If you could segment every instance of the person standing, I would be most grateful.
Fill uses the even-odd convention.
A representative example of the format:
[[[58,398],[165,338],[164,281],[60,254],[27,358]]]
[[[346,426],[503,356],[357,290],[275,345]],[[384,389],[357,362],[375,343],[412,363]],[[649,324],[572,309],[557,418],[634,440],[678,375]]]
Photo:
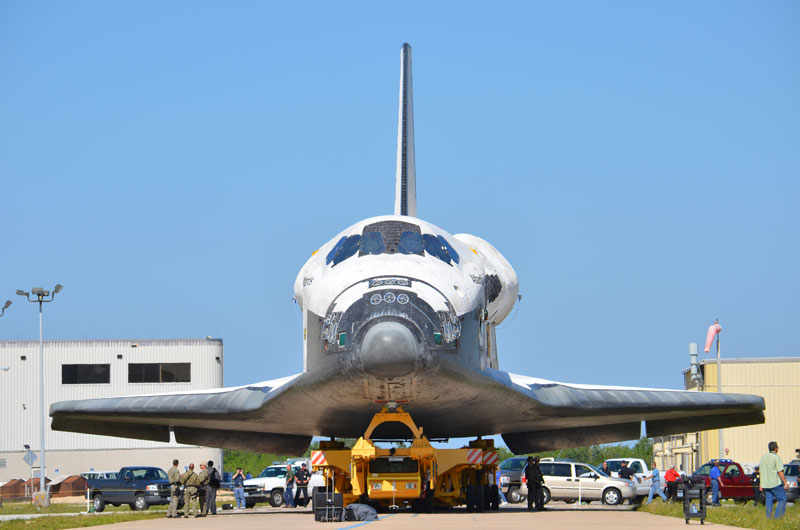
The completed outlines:
[[[199,479],[198,482],[198,489],[199,507],[200,517],[204,516],[205,512],[206,504],[206,488],[208,481],[208,473],[207,468],[205,464],[201,463],[199,466],[201,471],[198,474]]]
[[[193,511],[196,517],[200,516],[198,501],[198,491],[197,486],[199,482],[198,474],[194,472],[194,464],[190,462],[188,470],[181,476],[181,482],[184,486],[184,500],[185,502],[184,517],[188,518]]]
[[[244,491],[244,482],[245,478],[241,467],[238,467],[232,479],[233,483],[234,494],[237,506],[237,509],[241,510],[245,509],[246,505]]]
[[[763,496],[760,490],[760,475],[759,466],[755,466],[754,470],[750,477],[751,482],[753,487],[754,506],[756,506],[764,501]]]
[[[604,461],[602,465],[601,471],[605,474],[610,477],[612,476],[611,474],[612,472],[608,465],[608,463]]]
[[[535,457],[528,457],[526,466],[524,472],[525,477],[528,488],[528,497],[527,499],[529,511],[541,511],[545,509],[543,503],[543,491],[542,486],[544,482],[543,475],[539,466],[539,456]]]
[[[252,474],[248,471],[247,470],[245,477],[245,479],[251,479],[253,478]]]
[[[173,465],[168,472],[168,478],[170,486],[170,503],[167,512],[167,518],[179,517],[177,511],[179,500],[179,494],[181,482],[181,475],[178,468],[179,460],[174,458]]]
[[[216,515],[216,494],[220,484],[220,475],[214,466],[214,461],[209,460],[206,468],[208,479],[205,488],[205,504],[202,511],[202,515],[206,516],[210,510],[212,515]]]
[[[298,504],[301,491],[304,498],[304,507],[308,502],[307,486],[310,478],[310,473],[308,472],[306,463],[305,462],[301,464],[301,468],[295,475],[296,491],[294,499],[295,508]]]
[[[286,480],[285,485],[285,506],[288,508],[293,508],[294,504],[293,491],[295,478],[295,474],[293,470],[293,466],[291,464],[287,464]]]
[[[761,457],[759,464],[760,478],[760,486],[759,490],[764,493],[765,497],[766,515],[768,519],[773,518],[773,504],[777,499],[777,506],[775,507],[774,518],[779,519],[783,517],[787,500],[786,491],[789,487],[783,471],[783,464],[780,458],[777,454],[779,448],[777,442],[771,441],[768,445],[768,453]]]
[[[721,471],[719,468],[719,463],[716,461],[712,461],[712,467],[709,473],[709,477],[712,488],[712,506],[720,506],[719,500]]]
[[[663,502],[667,502],[667,498],[662,490],[661,485],[660,473],[654,460],[651,464],[651,474],[643,480],[652,479],[650,490],[648,496],[647,504],[650,504],[652,501],[654,493],[656,493],[661,497]]]
[[[635,474],[632,469],[627,466],[627,461],[620,461],[620,469],[618,473],[619,477],[628,480],[634,480]]]
[[[672,465],[669,470],[665,471],[664,477],[666,484],[666,493],[668,500],[668,502],[677,499],[677,481],[680,476],[676,470],[674,465]]]

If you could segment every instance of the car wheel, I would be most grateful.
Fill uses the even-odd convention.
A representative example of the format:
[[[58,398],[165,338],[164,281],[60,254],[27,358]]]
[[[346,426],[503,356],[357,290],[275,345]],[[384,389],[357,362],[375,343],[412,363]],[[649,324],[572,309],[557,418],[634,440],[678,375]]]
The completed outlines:
[[[551,495],[549,489],[546,487],[542,487],[542,495],[543,499],[542,501],[543,505],[545,505],[549,503],[551,499]]]
[[[619,490],[615,488],[609,488],[603,492],[603,502],[608,505],[615,505],[619,504],[623,500]]]
[[[143,494],[138,494],[135,498],[133,503],[131,505],[131,509],[137,511],[141,511],[148,510],[149,506]]]
[[[514,504],[522,502],[522,496],[520,493],[518,486],[511,486],[506,494],[506,498],[508,502]]]
[[[102,494],[96,494],[93,498],[93,507],[96,512],[100,512],[104,511],[105,507],[105,502]]]
[[[570,499],[569,500],[565,500],[563,501],[567,504],[574,504],[576,501],[576,499]]]
[[[706,495],[706,504],[708,505],[712,505],[713,501],[713,493],[712,491],[708,491]]]
[[[279,507],[283,505],[284,501],[284,494],[283,490],[279,489],[275,489],[271,491],[269,502],[272,507]]]

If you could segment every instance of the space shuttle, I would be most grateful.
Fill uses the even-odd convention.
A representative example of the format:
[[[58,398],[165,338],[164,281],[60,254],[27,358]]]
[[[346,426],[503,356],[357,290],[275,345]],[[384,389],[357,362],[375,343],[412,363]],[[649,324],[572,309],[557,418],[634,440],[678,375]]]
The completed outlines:
[[[365,219],[345,228],[313,253],[298,273],[293,289],[303,320],[303,372],[295,375],[232,388],[56,402],[51,406],[52,428],[57,430],[169,442],[172,435],[178,443],[284,454],[303,454],[313,437],[356,438],[362,435],[372,416],[386,404],[401,404],[431,440],[499,435],[514,454],[593,444],[638,439],[644,421],[648,437],[763,423],[765,404],[761,396],[563,383],[500,371],[496,339],[496,327],[509,315],[518,299],[518,277],[509,262],[488,242],[475,235],[451,233],[417,217],[411,46],[402,44],[401,67],[395,203],[393,214]],[[405,425],[389,422],[373,435],[373,439],[408,439]],[[267,355],[284,355],[288,352],[267,351]]]

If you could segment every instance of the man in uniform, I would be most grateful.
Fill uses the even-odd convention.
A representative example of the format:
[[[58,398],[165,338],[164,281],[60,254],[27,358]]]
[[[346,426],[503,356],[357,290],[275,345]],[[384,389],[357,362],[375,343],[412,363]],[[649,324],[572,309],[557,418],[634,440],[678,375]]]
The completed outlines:
[[[308,497],[307,486],[310,478],[310,474],[307,469],[306,463],[305,462],[301,464],[301,469],[295,474],[296,490],[294,500],[295,508],[298,504],[301,491],[304,497],[304,507],[308,502]]]
[[[199,466],[201,471],[198,474],[198,487],[199,509],[199,517],[205,516],[207,509],[207,504],[206,487],[208,483],[209,476],[206,464],[201,463]]]
[[[173,465],[168,472],[168,478],[170,486],[170,503],[167,512],[167,518],[178,517],[177,511],[179,499],[179,493],[181,482],[181,476],[178,467],[179,462],[177,458],[173,460]]]
[[[620,465],[621,465],[619,472],[618,471],[619,478],[630,480],[634,480],[635,474],[632,469],[627,466],[627,461],[621,461]]]
[[[188,518],[193,510],[194,509],[195,516],[199,518],[198,495],[197,487],[199,483],[199,477],[194,471],[194,464],[190,462],[188,470],[181,476],[181,483],[185,486],[184,493],[185,508],[184,511],[185,517]]]
[[[543,503],[543,491],[542,486],[544,482],[544,478],[539,465],[539,456],[535,457],[528,457],[527,461],[527,465],[525,469],[525,476],[528,489],[528,510],[533,511],[533,510],[540,511],[545,510]]]
[[[202,515],[206,516],[210,510],[212,515],[216,515],[216,493],[220,483],[220,476],[214,465],[213,461],[209,460],[206,469],[208,477],[207,483],[205,487],[205,504],[202,510]]]

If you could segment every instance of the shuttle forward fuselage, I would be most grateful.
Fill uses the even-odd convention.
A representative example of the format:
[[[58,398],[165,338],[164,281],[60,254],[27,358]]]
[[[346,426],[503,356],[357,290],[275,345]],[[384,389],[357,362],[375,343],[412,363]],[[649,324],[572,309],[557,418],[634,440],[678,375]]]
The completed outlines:
[[[304,333],[304,371],[336,368],[360,374],[367,387],[375,390],[364,394],[365,403],[389,401],[414,402],[413,382],[422,372],[429,372],[440,363],[457,364],[463,369],[479,370],[498,367],[493,328],[508,315],[517,297],[517,277],[510,265],[491,245],[477,237],[464,234],[454,235],[420,219],[403,216],[382,216],[364,220],[346,229],[314,253],[301,270],[295,283],[295,297],[303,311]]]

